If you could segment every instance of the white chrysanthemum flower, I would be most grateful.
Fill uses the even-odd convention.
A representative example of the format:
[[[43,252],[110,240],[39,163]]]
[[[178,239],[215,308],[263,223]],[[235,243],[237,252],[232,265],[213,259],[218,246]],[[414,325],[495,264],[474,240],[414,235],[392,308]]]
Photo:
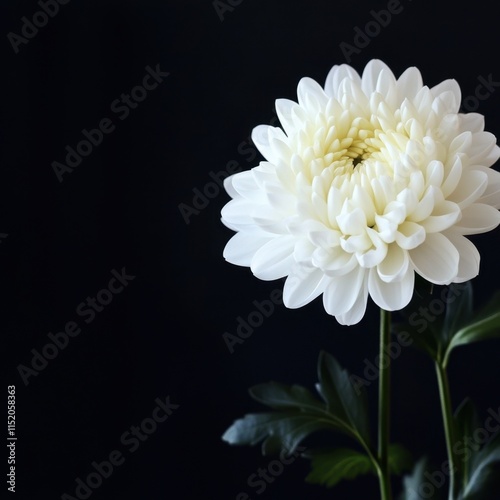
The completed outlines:
[[[424,87],[419,69],[409,68],[397,79],[383,61],[371,60],[361,76],[348,65],[334,66],[328,75],[324,89],[312,79],[303,77],[298,86],[298,103],[284,99],[276,100],[276,109],[283,129],[262,125],[254,129],[252,139],[266,160],[252,170],[236,174],[226,179],[225,188],[233,199],[222,209],[222,222],[236,233],[227,244],[223,256],[233,264],[250,267],[255,276],[266,281],[286,277],[283,296],[288,308],[299,308],[322,294],[325,310],[343,324],[355,324],[363,318],[369,294],[378,307],[388,310],[399,310],[407,305],[413,295],[415,272],[432,283],[441,285],[470,280],[478,274],[480,257],[475,245],[464,236],[490,231],[500,224],[500,173],[490,168],[500,156],[495,136],[484,131],[484,117],[476,113],[460,114],[461,92],[456,80],[447,80],[432,88]]]

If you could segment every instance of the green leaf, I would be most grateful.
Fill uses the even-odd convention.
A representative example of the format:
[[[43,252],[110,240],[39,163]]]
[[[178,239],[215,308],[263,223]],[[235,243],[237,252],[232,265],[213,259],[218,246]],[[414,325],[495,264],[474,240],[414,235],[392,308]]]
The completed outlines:
[[[367,404],[365,392],[353,386],[347,371],[343,370],[335,358],[322,350],[320,354],[318,364],[318,371],[319,383],[316,387],[319,393],[325,401],[327,405],[327,411],[334,414],[338,418],[345,423],[347,428],[349,428],[362,438],[365,443],[369,444],[369,428]]]
[[[424,487],[424,484],[429,483],[428,479],[424,475],[427,469],[428,465],[427,459],[423,458],[415,465],[412,474],[404,477],[403,482],[403,491],[398,500],[439,500],[439,492],[438,488],[434,488]]]
[[[392,444],[389,446],[388,453],[389,469],[392,474],[397,475],[401,475],[403,472],[411,470],[413,464],[413,460],[412,456],[402,445],[398,444]]]
[[[274,409],[281,410],[288,410],[292,409],[317,411],[320,413],[324,412],[324,405],[307,389],[301,386],[297,385],[288,386],[277,382],[269,382],[252,387],[249,391],[251,396],[257,401]]]
[[[318,365],[320,382],[317,388],[324,401],[320,400],[307,389],[298,385],[289,386],[278,382],[270,382],[252,387],[249,392],[255,400],[275,410],[274,412],[248,414],[234,422],[221,438],[232,445],[254,445],[262,441],[262,453],[267,454],[283,449],[291,453],[296,449],[298,445],[312,433],[323,430],[333,430],[342,432],[357,440],[365,450],[370,450],[366,397],[365,393],[354,387],[347,372],[343,370],[333,357],[325,353],[321,353]]]
[[[313,484],[323,485],[327,487],[332,487],[339,483],[343,479],[351,480],[360,475],[375,471],[374,467],[370,459],[367,455],[351,449],[337,449],[332,451],[320,451],[308,453],[308,458],[311,458],[311,471],[306,478],[306,482]]]
[[[493,478],[493,468],[500,460],[500,434],[496,434],[480,451],[476,452],[473,446],[470,447],[471,452],[470,467],[470,476],[464,486],[460,495],[460,500],[484,500],[486,495],[492,491],[490,482]]]
[[[295,450],[302,440],[314,432],[325,429],[338,429],[334,422],[325,419],[321,419],[315,414],[307,414],[303,412],[278,412],[272,413],[249,414],[235,421],[225,432],[221,439],[233,445],[255,445],[261,441],[265,441],[262,448],[264,454],[268,451],[276,451],[278,440],[281,444],[281,448],[291,453]]]
[[[490,316],[484,317],[460,329],[453,337],[446,351],[444,359],[444,363],[446,367],[450,354],[455,347],[493,338],[500,338],[500,309],[496,312],[491,314]]]
[[[414,346],[424,351],[445,368],[448,364],[450,355],[453,349],[458,346],[493,338],[500,338],[500,292],[496,293],[487,305],[480,312],[473,313],[473,291],[471,282],[464,283],[452,284],[445,288],[436,286],[433,295],[426,293],[415,293],[409,305],[401,311],[402,316],[406,318],[406,322],[393,325],[393,330],[397,333],[405,332],[409,333],[413,341]]]

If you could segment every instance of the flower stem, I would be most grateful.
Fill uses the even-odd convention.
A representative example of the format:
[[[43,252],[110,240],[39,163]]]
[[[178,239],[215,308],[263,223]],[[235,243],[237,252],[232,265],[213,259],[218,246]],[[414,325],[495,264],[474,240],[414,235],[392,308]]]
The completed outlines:
[[[390,360],[388,353],[388,346],[390,342],[391,324],[391,313],[382,309],[380,311],[380,351],[379,364],[380,368],[379,383],[378,443],[378,459],[380,467],[378,473],[382,500],[391,500],[392,498],[388,457],[388,451],[390,439]]]
[[[436,369],[443,420],[450,474],[449,495],[449,500],[453,500],[455,487],[455,470],[456,472],[455,458],[453,450],[453,444],[455,441],[455,435],[451,399],[448,377],[446,370],[437,360],[435,364]]]

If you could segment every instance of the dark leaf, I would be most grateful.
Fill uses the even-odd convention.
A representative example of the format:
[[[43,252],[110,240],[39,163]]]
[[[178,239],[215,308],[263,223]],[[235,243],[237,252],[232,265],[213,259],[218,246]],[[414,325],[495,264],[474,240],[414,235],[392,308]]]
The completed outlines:
[[[439,493],[439,489],[433,486],[426,477],[425,475],[428,465],[427,460],[424,458],[419,461],[415,466],[412,474],[404,477],[403,482],[403,491],[398,500],[437,500],[440,498]]]
[[[249,391],[252,397],[259,402],[274,409],[281,410],[297,409],[304,411],[317,411],[324,414],[324,404],[320,401],[307,389],[298,385],[289,386],[276,382],[269,382],[252,387]]]
[[[273,408],[276,412],[249,414],[233,423],[223,435],[222,439],[233,445],[254,445],[262,441],[262,450],[264,454],[277,452],[280,448],[292,453],[298,445],[312,433],[323,430],[333,430],[342,432],[357,440],[365,450],[370,448],[369,439],[366,395],[352,384],[347,372],[342,369],[333,357],[323,352],[320,356],[318,366],[320,382],[317,386],[319,392],[325,401],[321,401],[307,389],[297,385],[289,386],[275,382],[271,382],[255,386],[250,389],[251,396],[259,402]]]
[[[413,460],[412,456],[402,445],[398,444],[391,444],[388,451],[389,467],[390,472],[395,475],[401,475],[403,472],[411,470],[413,464]]]
[[[322,351],[319,358],[318,365],[318,370],[319,384],[316,386],[318,391],[327,404],[327,410],[345,423],[345,425],[362,438],[365,443],[369,444],[369,430],[367,405],[365,391],[360,391],[359,387],[355,388],[350,380],[348,372],[342,369],[334,357],[327,353]]]
[[[463,488],[460,496],[460,500],[482,500],[488,498],[486,495],[491,492],[491,482],[494,478],[493,473],[500,460],[500,434],[496,434],[480,451],[476,452],[473,446],[470,447],[471,452],[470,465],[470,475],[467,482]]]
[[[302,412],[278,412],[274,413],[247,414],[244,418],[235,421],[225,432],[221,439],[233,445],[254,445],[271,437],[272,439],[263,446],[263,451],[270,450],[275,451],[277,439],[281,444],[281,448],[292,453],[303,439],[314,432],[325,429],[337,429],[334,422],[327,419],[319,419],[316,414],[306,414]]]
[[[323,485],[327,487],[332,487],[339,483],[343,479],[351,480],[360,475],[375,471],[372,461],[367,455],[352,449],[338,449],[330,451],[324,451],[312,452],[308,454],[308,458],[311,458],[311,471],[305,480],[309,483]]]

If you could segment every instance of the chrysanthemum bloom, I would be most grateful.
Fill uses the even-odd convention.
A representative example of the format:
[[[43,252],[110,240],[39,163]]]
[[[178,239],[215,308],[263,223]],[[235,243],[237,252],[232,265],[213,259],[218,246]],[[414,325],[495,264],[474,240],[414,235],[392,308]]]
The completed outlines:
[[[276,100],[276,109],[283,129],[262,125],[254,129],[252,139],[266,160],[250,170],[226,178],[225,188],[233,199],[222,209],[222,222],[236,233],[227,244],[223,256],[233,264],[250,267],[255,276],[266,281],[286,277],[283,295],[285,305],[290,308],[302,307],[323,293],[324,308],[342,324],[356,324],[364,316],[369,295],[378,306],[387,310],[398,310],[406,306],[412,297],[416,272],[431,283],[442,285],[469,280],[478,275],[480,255],[473,243],[465,236],[490,231],[500,223],[500,174],[491,168],[500,155],[495,136],[484,131],[484,117],[476,113],[460,114],[461,92],[456,80],[446,80],[432,88],[424,87],[419,69],[409,68],[397,79],[382,61],[372,60],[361,76],[348,65],[334,66],[327,77],[324,89],[312,79],[303,77],[298,86],[298,103],[284,99]]]

